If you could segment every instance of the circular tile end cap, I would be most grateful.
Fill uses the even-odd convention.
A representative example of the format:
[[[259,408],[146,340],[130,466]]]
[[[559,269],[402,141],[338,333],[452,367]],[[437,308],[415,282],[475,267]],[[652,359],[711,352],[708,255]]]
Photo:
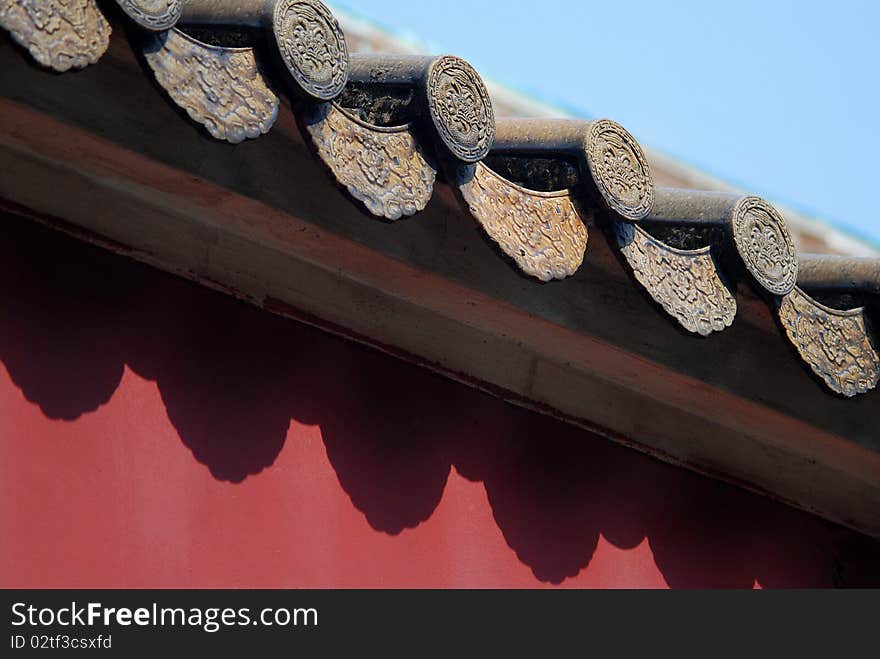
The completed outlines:
[[[442,141],[453,156],[466,163],[472,163],[482,160],[488,153],[494,141],[495,133],[495,123],[494,112],[489,94],[480,76],[469,63],[455,56],[446,55],[436,59],[430,65],[427,77],[426,88],[430,116]]]
[[[620,125],[608,119],[602,119],[592,123],[584,146],[590,173],[601,195],[611,210],[626,220],[637,221],[648,215],[653,204],[654,196],[654,184],[649,165],[641,147],[632,135]]]
[[[183,0],[117,0],[117,3],[126,15],[138,25],[148,30],[155,31],[163,31],[175,27],[181,15]]]
[[[319,101],[332,100],[342,92],[348,82],[349,68],[349,56],[344,35],[336,19],[328,8],[319,0],[280,0],[275,4],[272,20],[272,27],[278,50],[285,65],[299,87],[305,94]]]
[[[797,251],[784,220],[778,211],[761,197],[749,196],[738,200],[731,217],[731,228],[736,249],[747,270],[759,285],[772,294],[782,296],[792,291],[796,285],[798,270],[798,260]]]

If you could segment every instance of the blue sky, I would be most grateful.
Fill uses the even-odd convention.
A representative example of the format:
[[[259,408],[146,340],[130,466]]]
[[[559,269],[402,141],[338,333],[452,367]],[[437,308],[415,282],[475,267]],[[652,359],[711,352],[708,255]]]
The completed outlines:
[[[880,244],[880,215],[877,211],[878,184],[875,164],[880,147],[880,85],[877,26],[880,21],[880,2],[747,0],[727,2],[604,0],[442,0],[330,0],[336,6],[416,42],[436,53],[454,53],[470,61],[484,76],[584,117],[609,117],[623,124],[643,143],[726,181]]]

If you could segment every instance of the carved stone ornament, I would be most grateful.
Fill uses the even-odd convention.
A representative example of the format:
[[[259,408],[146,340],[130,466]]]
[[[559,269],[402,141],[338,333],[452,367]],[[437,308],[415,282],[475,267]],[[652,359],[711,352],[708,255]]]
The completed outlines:
[[[647,160],[640,146],[630,133],[617,123],[605,118],[592,123],[585,147],[588,164],[591,175],[608,206],[626,220],[635,221],[644,218],[650,211],[653,203],[654,193],[653,180]]]
[[[731,218],[731,227],[736,248],[745,266],[757,282],[770,293],[782,296],[793,290],[797,280],[798,266],[797,251],[782,217],[774,207],[758,197],[745,197],[737,203]]]
[[[214,138],[237,144],[247,138],[255,138],[268,131],[278,117],[279,99],[266,84],[251,48],[224,48],[203,43],[176,29],[153,35],[145,48],[144,55],[157,80],[175,103],[185,110],[193,120],[204,125]]]
[[[98,8],[95,0],[0,0],[0,26],[8,30],[15,41],[28,50],[34,59],[41,65],[60,72],[81,68],[98,61],[109,46],[110,26]]]
[[[830,389],[847,397],[865,393],[875,388],[880,378],[880,357],[868,333],[864,307],[843,311],[829,308],[816,301],[798,288],[794,289],[780,300],[778,315],[787,335],[805,361]]]
[[[321,159],[330,169],[339,183],[356,199],[362,202],[372,214],[391,220],[413,215],[424,208],[432,195],[436,172],[407,125],[387,128],[372,125],[358,119],[329,101],[307,110],[303,117],[306,129]]]
[[[586,227],[580,216],[569,191],[541,192],[526,189],[505,179],[481,163],[473,165],[461,165],[458,171],[458,186],[474,217],[505,254],[512,258],[523,272],[542,281],[565,278],[574,274],[583,262],[588,236]]]
[[[432,62],[429,69],[426,86],[430,116],[442,141],[453,155],[464,162],[471,163],[481,160],[488,154],[494,140],[495,130],[494,112],[488,92],[479,75],[465,60],[452,56],[443,56]]]
[[[349,59],[344,35],[337,21],[329,9],[317,0],[278,0],[273,11],[273,29],[278,49],[287,68],[300,88],[308,95],[318,100],[331,100],[340,94],[348,81]]]
[[[116,0],[121,9],[136,23],[146,29],[153,31],[163,31],[175,26],[180,17],[184,0]]]
[[[615,222],[614,231],[620,250],[632,269],[635,278],[664,310],[688,331],[705,336],[724,330],[732,324],[737,311],[737,304],[735,296],[721,278],[717,264],[709,246],[694,250],[681,250],[668,245],[652,236],[638,226],[622,222]]]

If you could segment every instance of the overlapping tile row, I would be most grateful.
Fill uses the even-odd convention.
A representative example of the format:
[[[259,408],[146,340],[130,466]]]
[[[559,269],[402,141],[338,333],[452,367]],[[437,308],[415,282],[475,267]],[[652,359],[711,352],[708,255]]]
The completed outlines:
[[[479,74],[461,58],[349,54],[344,35],[331,11],[318,0],[115,0],[121,13],[134,24],[134,42],[168,97],[214,138],[235,144],[268,133],[280,112],[279,96],[285,94],[314,152],[345,193],[372,215],[390,222],[415,215],[428,205],[439,177],[457,189],[462,204],[511,265],[537,281],[550,282],[575,275],[587,255],[588,227],[600,227],[633,278],[683,331],[706,337],[732,326],[737,312],[737,285],[744,282],[766,301],[794,349],[812,373],[833,392],[848,397],[874,390],[880,380],[880,358],[871,325],[871,308],[880,292],[880,260],[799,256],[783,218],[773,206],[759,197],[656,187],[644,152],[632,134],[613,121],[495,119],[491,98]],[[95,0],[0,0],[0,25],[42,66],[61,72],[94,64],[108,48],[111,27]],[[523,176],[513,176],[515,162]]]
[[[278,114],[278,88],[286,90],[303,105],[327,101],[339,96],[348,81],[349,59],[343,32],[329,9],[318,0],[115,0],[120,9],[142,32],[137,42],[159,85],[193,120],[204,125],[213,137],[235,143],[267,133]],[[40,64],[60,72],[97,63],[109,44],[110,26],[94,0],[0,0],[0,23]],[[233,47],[203,42],[182,30],[188,27],[228,29],[246,33],[253,46]],[[288,74],[270,83],[266,71],[274,65]]]

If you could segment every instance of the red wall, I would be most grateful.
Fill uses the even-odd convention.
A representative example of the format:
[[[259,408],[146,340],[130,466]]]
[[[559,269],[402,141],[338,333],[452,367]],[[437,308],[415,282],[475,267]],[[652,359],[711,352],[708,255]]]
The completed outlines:
[[[880,584],[880,545],[862,536],[745,492],[658,462],[583,431],[519,409],[386,356],[272,315],[8,216],[0,237],[0,586],[261,586],[272,587],[397,586],[583,586],[764,587]]]

